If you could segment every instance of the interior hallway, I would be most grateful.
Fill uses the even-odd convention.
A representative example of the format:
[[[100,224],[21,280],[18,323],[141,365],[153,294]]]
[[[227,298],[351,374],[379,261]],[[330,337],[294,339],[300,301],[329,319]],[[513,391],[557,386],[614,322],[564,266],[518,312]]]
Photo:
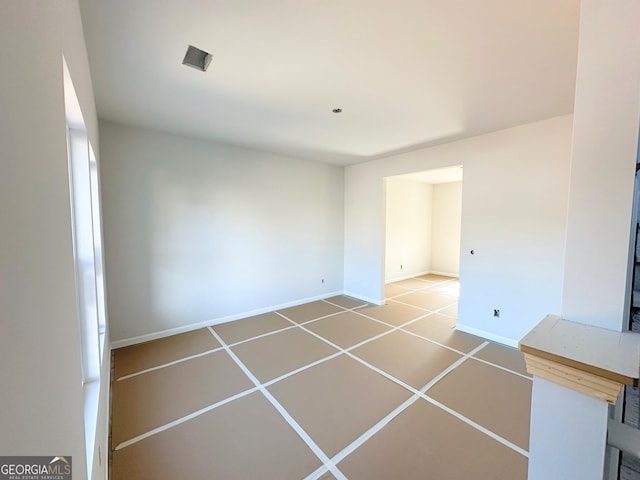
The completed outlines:
[[[459,281],[432,274],[386,285],[387,305],[374,307],[344,296],[340,296],[113,351],[111,452],[112,480],[188,478],[251,479],[416,479],[526,479],[530,412],[531,382],[520,352],[455,330]]]

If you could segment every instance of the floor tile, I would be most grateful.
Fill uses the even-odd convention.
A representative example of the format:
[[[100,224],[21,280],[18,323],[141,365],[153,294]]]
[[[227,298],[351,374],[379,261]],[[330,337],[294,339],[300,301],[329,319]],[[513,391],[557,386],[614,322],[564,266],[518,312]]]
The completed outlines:
[[[466,417],[528,451],[529,441],[530,408],[532,381],[475,360],[469,359],[427,391],[427,395],[441,402]]]
[[[428,312],[415,307],[398,303],[390,300],[386,305],[380,306],[373,306],[365,307],[357,310],[357,313],[372,317],[395,326],[398,326],[420,317],[428,314]]]
[[[336,358],[306,370],[273,385],[269,389],[278,400],[292,416],[329,456],[333,456],[360,436],[395,408],[411,396],[410,392],[345,355]]]
[[[323,301],[317,301],[281,310],[278,311],[294,322],[301,323],[318,318],[344,311],[343,308],[333,305]]]
[[[360,307],[365,305],[367,303],[354,298],[342,295],[337,296],[326,299],[326,301],[340,306],[349,309]]]
[[[443,344],[460,351],[467,353],[482,344],[485,340],[482,338],[455,330],[456,319],[443,315],[437,314],[433,314],[408,325],[404,329],[415,333]]]
[[[441,282],[446,281],[457,280],[457,277],[453,277],[435,274],[425,274],[427,275],[422,275],[418,277],[417,278],[434,282]]]
[[[424,289],[433,286],[434,282],[426,280],[422,280],[418,278],[411,278],[392,283],[395,285],[413,290]]]
[[[261,382],[265,382],[337,352],[337,350],[303,330],[296,328],[258,339],[232,347],[232,349],[240,359]]]
[[[206,328],[193,331],[127,347],[119,348],[114,350],[114,379],[150,368],[220,347],[220,345]]]
[[[440,283],[435,285],[426,290],[429,292],[445,295],[452,297],[456,299],[458,298],[460,291],[460,285],[456,282],[446,282]]]
[[[353,354],[400,380],[419,390],[441,372],[461,357],[461,355],[427,341],[400,331],[396,331],[353,350]]]
[[[410,289],[391,283],[384,286],[384,292],[385,298],[388,298],[412,292]]]
[[[421,398],[358,449],[338,464],[338,468],[351,480],[425,479],[442,480],[494,480],[498,479],[527,480],[527,459],[519,454],[422,399]]]
[[[456,297],[448,295],[443,295],[424,290],[422,291],[418,291],[397,297],[393,300],[432,311],[438,310],[442,308],[450,305],[456,301]]]
[[[212,327],[228,345],[270,332],[293,326],[292,324],[277,314],[271,312],[265,314],[217,325]]]
[[[112,393],[112,446],[115,447],[122,442],[191,413],[254,386],[225,351],[219,351],[121,381],[114,381]]]
[[[454,318],[457,318],[458,314],[458,305],[456,302],[456,304],[449,307],[443,309],[438,312],[438,313],[450,316]]]
[[[342,348],[347,348],[379,334],[390,329],[390,327],[352,312],[346,312],[307,324],[305,327]]]
[[[252,479],[302,479],[319,467],[321,463],[266,399],[259,393],[254,393],[204,414],[196,418],[122,449],[113,452],[112,480],[205,479],[243,480]]]
[[[526,370],[526,366],[523,353],[517,349],[492,342],[475,355],[474,356],[476,357],[517,372],[527,376],[531,376]]]

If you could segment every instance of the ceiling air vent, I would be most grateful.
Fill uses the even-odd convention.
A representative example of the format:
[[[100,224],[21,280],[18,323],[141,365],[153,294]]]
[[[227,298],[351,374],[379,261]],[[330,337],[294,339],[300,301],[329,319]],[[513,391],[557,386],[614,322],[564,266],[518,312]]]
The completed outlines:
[[[189,66],[204,72],[208,67],[212,59],[212,55],[191,45],[189,45],[186,53],[182,62],[182,64]]]

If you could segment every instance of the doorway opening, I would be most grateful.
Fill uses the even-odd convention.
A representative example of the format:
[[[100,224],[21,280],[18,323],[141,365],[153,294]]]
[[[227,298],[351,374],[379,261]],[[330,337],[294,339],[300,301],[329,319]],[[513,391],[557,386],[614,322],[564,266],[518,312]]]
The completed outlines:
[[[457,279],[459,275],[462,202],[462,192],[463,170],[461,164],[450,167],[442,168],[385,178],[385,198],[386,220],[385,224],[384,279],[386,285],[414,278],[427,278]],[[394,292],[385,293],[385,299]],[[385,290],[395,290],[387,286]]]

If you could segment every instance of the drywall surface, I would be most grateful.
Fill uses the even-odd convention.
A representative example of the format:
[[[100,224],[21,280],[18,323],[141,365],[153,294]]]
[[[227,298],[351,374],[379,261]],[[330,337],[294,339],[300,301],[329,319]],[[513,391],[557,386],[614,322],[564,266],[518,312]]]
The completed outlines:
[[[431,242],[431,260],[430,271],[457,276],[459,271],[462,204],[462,182],[453,182],[433,185],[432,219]]]
[[[424,273],[430,270],[431,264],[432,208],[432,185],[404,179],[387,178],[386,183],[386,227],[385,276],[386,280]]]
[[[383,181],[385,177],[462,164],[464,168],[460,270],[461,290],[458,325],[479,333],[483,332],[512,343],[520,338],[548,313],[559,312],[561,303],[572,122],[572,115],[566,115],[493,133],[352,166],[345,167],[345,290],[379,301],[383,300],[385,221],[385,207]],[[493,318],[493,309],[501,309],[501,318]]]
[[[607,403],[536,376],[533,380],[528,480],[570,479],[601,480],[604,474],[608,408]]]
[[[119,341],[239,315],[269,307],[343,291],[343,167],[296,159],[110,123],[101,123],[101,159],[105,232],[105,253],[111,340]]]
[[[640,3],[632,0],[619,0],[608,2],[593,0],[582,0],[571,172],[571,177],[562,316],[566,319],[620,331],[628,323],[628,268],[635,169],[638,141],[640,110],[640,32]]]
[[[0,224],[3,231],[0,252],[0,430],[0,452],[4,455],[72,455],[74,478],[86,478],[80,338],[75,287],[63,90],[63,54],[66,59],[76,90],[91,144],[98,149],[97,120],[78,4],[75,0],[38,1],[0,1],[0,58],[4,66],[0,80],[0,152]]]

